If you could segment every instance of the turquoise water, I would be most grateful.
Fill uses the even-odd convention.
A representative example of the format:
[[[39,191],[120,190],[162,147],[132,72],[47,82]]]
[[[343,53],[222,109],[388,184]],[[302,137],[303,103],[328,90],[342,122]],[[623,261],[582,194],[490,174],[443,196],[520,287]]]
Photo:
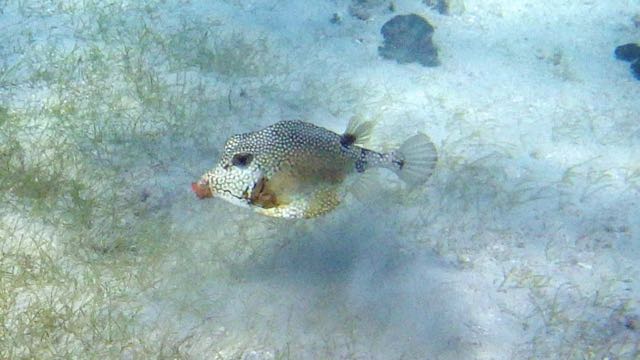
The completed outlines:
[[[616,46],[640,39],[638,1],[453,1],[448,16],[418,0],[395,1],[393,8],[383,1],[142,1],[67,1],[0,1],[0,358],[375,359],[636,359],[640,354],[639,264],[640,138],[638,82],[613,53]],[[215,164],[225,141],[231,134],[256,130],[283,119],[302,119],[341,133],[352,115],[377,121],[370,148],[389,151],[419,130],[431,136],[441,156],[435,173],[426,186],[411,190],[386,171],[375,172],[380,185],[364,202],[348,197],[338,209],[318,219],[293,221],[267,218],[222,201],[196,199],[189,185]],[[431,22],[440,65],[401,64],[380,57],[381,27],[395,15],[415,13]]]

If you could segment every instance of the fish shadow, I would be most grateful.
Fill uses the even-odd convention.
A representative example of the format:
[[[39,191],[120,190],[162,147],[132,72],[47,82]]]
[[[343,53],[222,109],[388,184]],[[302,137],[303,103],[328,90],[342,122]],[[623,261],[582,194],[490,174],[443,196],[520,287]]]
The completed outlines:
[[[374,256],[388,265],[387,270],[391,271],[401,269],[402,263],[395,260],[401,257],[399,250],[397,234],[392,219],[378,219],[375,214],[352,213],[350,209],[340,209],[328,216],[319,219],[278,222],[274,225],[273,246],[256,256],[251,260],[236,267],[235,272],[247,280],[266,280],[270,278],[286,276],[290,281],[299,281],[306,284],[332,282],[345,280],[363,258]]]
[[[374,209],[363,205],[335,211],[331,216],[317,220],[283,223],[280,233],[276,236],[279,246],[241,265],[235,274],[242,284],[269,288],[280,297],[284,295],[288,300],[273,306],[285,312],[302,307],[303,311],[294,310],[291,317],[303,325],[313,313],[330,324],[328,328],[344,330],[351,321],[360,335],[353,342],[366,348],[365,353],[376,354],[382,358],[417,358],[426,352],[441,354],[452,351],[463,358],[472,357],[473,346],[459,340],[470,337],[463,324],[466,304],[459,300],[458,290],[451,279],[462,275],[459,271],[439,258],[431,252],[411,243],[414,231],[403,231],[402,212],[397,209]],[[304,328],[290,331],[302,334],[309,330]]]

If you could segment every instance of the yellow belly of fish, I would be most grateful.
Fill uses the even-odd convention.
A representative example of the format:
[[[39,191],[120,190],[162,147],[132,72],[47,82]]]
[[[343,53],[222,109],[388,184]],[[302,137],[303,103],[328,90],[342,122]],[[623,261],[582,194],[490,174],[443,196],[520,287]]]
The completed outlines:
[[[349,163],[345,161],[328,162],[324,159],[312,158],[307,158],[304,162],[287,166],[270,178],[265,178],[252,200],[255,205],[260,206],[256,210],[268,216],[291,218],[309,218],[318,216],[326,213],[338,206],[341,200],[338,191],[347,173]]]

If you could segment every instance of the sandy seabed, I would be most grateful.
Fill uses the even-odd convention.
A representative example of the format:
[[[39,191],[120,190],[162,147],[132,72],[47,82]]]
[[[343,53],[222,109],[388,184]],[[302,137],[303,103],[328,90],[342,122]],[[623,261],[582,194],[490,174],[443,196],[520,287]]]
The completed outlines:
[[[553,1],[465,0],[464,9],[444,16],[417,0],[395,0],[393,14],[385,1],[367,1],[367,21],[349,15],[350,1],[69,1],[0,1],[0,358],[125,358],[312,359],[637,359],[640,355],[640,237],[640,84],[613,54],[615,46],[640,40],[638,1],[559,0]],[[419,130],[433,138],[440,156],[435,174],[424,188],[408,189],[391,174],[379,170],[380,187],[364,202],[348,197],[336,211],[316,220],[296,221],[270,219],[221,201],[196,201],[188,185],[214,164],[228,135],[257,129],[282,119],[300,118],[341,133],[352,115],[377,121],[370,148],[388,151]],[[400,64],[379,58],[380,27],[395,14],[419,13],[435,27],[433,40],[439,51],[440,67]]]

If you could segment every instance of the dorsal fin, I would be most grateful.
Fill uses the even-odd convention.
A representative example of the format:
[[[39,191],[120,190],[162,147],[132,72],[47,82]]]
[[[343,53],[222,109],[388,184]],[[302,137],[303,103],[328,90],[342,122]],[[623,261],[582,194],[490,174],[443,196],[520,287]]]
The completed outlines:
[[[375,125],[376,124],[372,121],[365,120],[362,116],[356,115],[350,119],[345,132],[341,138],[341,144],[346,147],[353,145],[363,146],[367,143],[371,136],[372,131]]]

